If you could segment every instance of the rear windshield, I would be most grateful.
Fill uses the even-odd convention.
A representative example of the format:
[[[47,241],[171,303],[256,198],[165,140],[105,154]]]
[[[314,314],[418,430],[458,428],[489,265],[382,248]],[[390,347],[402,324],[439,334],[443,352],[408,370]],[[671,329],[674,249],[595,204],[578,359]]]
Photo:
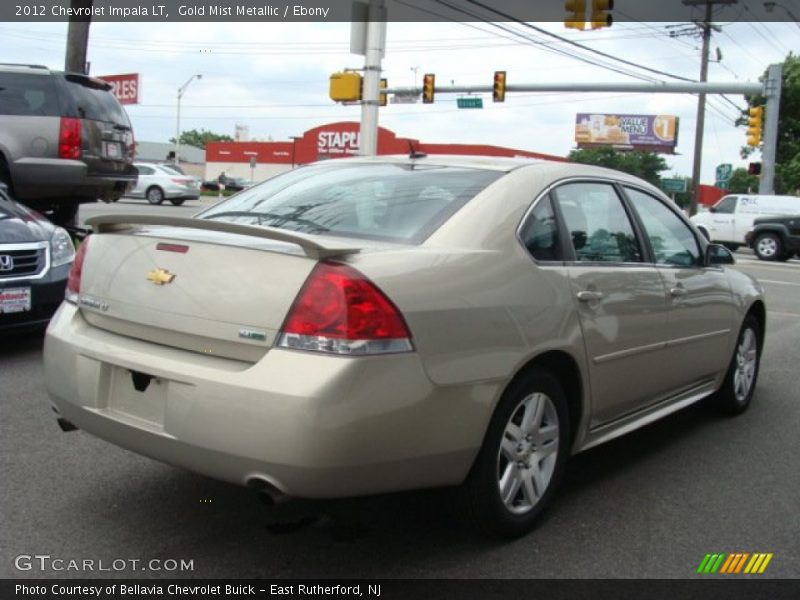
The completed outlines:
[[[52,79],[49,75],[13,73],[0,73],[0,114],[5,115],[30,116],[58,116],[60,112],[57,95]]]
[[[255,224],[302,232],[412,243],[422,242],[471,198],[500,177],[502,173],[487,170],[414,165],[370,164],[336,165],[326,163],[297,169],[241,192],[201,214],[201,218],[217,218],[245,224]]]
[[[129,120],[123,108],[107,86],[97,84],[90,79],[73,75],[66,75],[66,81],[68,90],[74,101],[78,117],[86,119],[111,123],[122,126],[129,127]]]

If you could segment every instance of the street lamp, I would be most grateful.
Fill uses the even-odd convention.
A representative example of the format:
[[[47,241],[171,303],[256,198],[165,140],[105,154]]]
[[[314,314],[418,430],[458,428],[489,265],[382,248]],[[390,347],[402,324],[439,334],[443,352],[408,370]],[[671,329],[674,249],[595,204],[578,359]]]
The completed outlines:
[[[185,91],[191,82],[195,79],[202,79],[202,74],[195,74],[190,77],[183,85],[178,88],[177,93],[177,120],[176,129],[175,152],[175,164],[179,166],[180,158],[180,135],[181,131],[180,124],[180,113],[181,99]]]

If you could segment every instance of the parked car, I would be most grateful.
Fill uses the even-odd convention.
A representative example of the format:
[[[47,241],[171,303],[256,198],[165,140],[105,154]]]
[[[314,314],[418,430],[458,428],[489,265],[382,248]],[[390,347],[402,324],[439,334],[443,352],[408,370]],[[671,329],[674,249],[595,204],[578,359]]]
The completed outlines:
[[[528,531],[557,488],[568,456],[610,440],[704,399],[729,415],[746,411],[755,391],[766,316],[761,286],[750,276],[725,267],[734,261],[728,249],[708,243],[676,206],[654,186],[626,174],[584,165],[475,157],[424,157],[350,158],[301,167],[246,190],[191,218],[107,215],[89,219],[96,232],[80,247],[65,302],[48,329],[44,354],[47,389],[63,426],[76,426],[122,447],[213,477],[248,486],[271,498],[352,496],[434,486],[460,485],[461,506],[481,529],[495,536],[516,536]]]
[[[146,199],[150,204],[159,205],[166,199],[176,206],[182,205],[188,199],[199,199],[199,191],[195,179],[190,176],[176,173],[173,169],[165,165],[154,163],[134,163],[139,173],[136,185],[127,195],[129,197]]]
[[[6,184],[17,200],[39,211],[48,212],[57,224],[73,224],[80,202],[115,201],[126,193],[136,181],[136,171],[132,164],[134,143],[131,125],[126,113],[112,93],[110,83],[81,74],[53,71],[43,66],[1,64],[0,69],[0,181]]]
[[[753,231],[747,233],[747,242],[759,259],[769,261],[785,261],[796,255],[800,259],[800,213],[796,214],[773,217],[762,217],[754,220]]]
[[[45,217],[14,201],[9,195],[4,185],[0,184],[0,335],[19,331],[44,327],[63,300],[68,276],[75,252],[71,238],[65,230],[52,224]]]
[[[707,212],[693,216],[692,221],[711,242],[721,243],[734,252],[738,247],[747,243],[745,237],[753,228],[754,219],[761,216],[774,216],[793,213],[800,213],[800,197],[790,196],[738,194],[723,197]]]
[[[253,186],[255,183],[249,180],[237,177],[227,177],[224,185],[226,191],[238,192]],[[207,180],[202,183],[202,189],[209,191],[219,191],[220,185],[217,180]]]

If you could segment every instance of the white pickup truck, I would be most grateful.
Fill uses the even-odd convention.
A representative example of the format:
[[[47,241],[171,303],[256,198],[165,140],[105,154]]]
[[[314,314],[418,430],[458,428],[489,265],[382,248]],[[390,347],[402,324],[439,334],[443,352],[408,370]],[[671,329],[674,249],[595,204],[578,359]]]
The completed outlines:
[[[734,251],[740,246],[746,243],[745,235],[752,230],[754,219],[758,217],[783,215],[800,214],[800,197],[792,196],[737,194],[725,196],[707,212],[699,213],[693,216],[691,220],[711,241],[723,244]]]

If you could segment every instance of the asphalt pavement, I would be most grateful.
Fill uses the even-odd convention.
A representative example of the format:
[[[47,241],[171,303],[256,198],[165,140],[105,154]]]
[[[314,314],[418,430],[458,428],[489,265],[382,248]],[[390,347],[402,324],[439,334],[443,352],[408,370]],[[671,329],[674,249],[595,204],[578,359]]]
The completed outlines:
[[[130,576],[331,578],[348,577],[415,578],[690,578],[707,552],[767,552],[775,554],[762,577],[800,577],[800,470],[798,466],[800,322],[800,261],[765,264],[740,250],[736,267],[759,277],[767,290],[769,307],[766,343],[756,395],[750,410],[738,418],[721,418],[701,405],[692,406],[646,428],[572,458],[563,487],[534,533],[512,543],[495,543],[478,538],[458,521],[448,489],[325,502],[298,501],[275,507],[264,507],[248,490],[183,471],[134,454],[79,431],[64,433],[56,426],[42,381],[41,334],[0,341],[0,460],[2,464],[0,548],[0,577],[55,577]],[[16,569],[15,556],[39,554],[55,558],[96,561],[169,559],[194,561],[189,572],[131,569],[94,572]],[[135,201],[113,205],[112,210],[143,210],[193,215],[201,202],[155,208]],[[105,208],[101,205],[88,205],[80,216]]]

